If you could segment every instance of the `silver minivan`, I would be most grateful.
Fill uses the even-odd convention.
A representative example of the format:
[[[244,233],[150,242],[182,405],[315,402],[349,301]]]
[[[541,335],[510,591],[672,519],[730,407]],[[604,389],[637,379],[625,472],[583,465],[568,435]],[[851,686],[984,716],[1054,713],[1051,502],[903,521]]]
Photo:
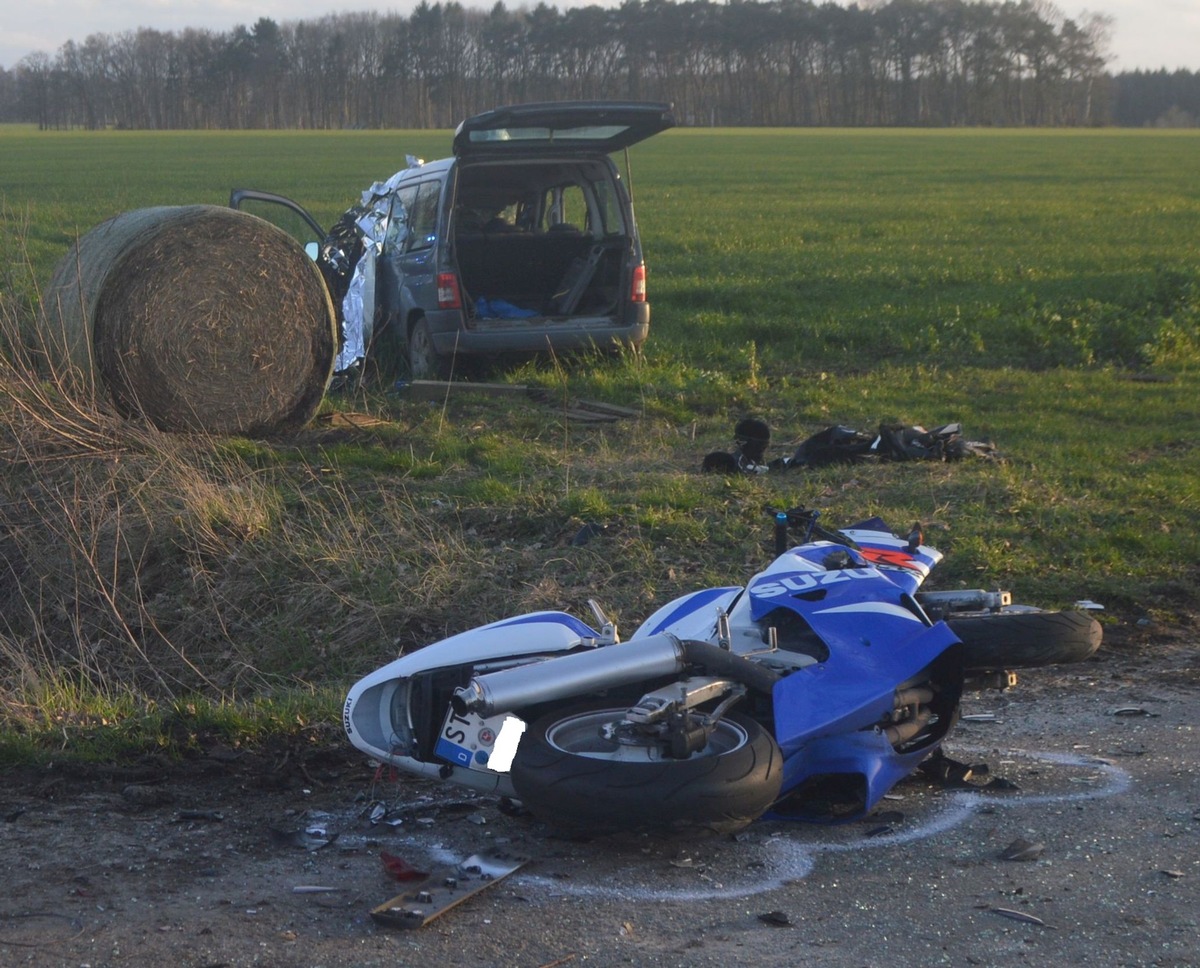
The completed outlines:
[[[664,103],[594,101],[529,104],[499,108],[463,121],[453,137],[453,157],[428,163],[416,162],[363,194],[363,201],[326,232],[299,205],[281,196],[241,189],[233,191],[231,204],[276,221],[260,204],[282,205],[299,215],[342,320],[344,343],[340,367],[355,357],[360,313],[362,356],[391,339],[401,343],[414,378],[445,377],[455,357],[493,358],[505,354],[563,353],[591,348],[640,347],[648,336],[650,319],[645,268],[630,193],[611,156],[673,125],[672,107]]]

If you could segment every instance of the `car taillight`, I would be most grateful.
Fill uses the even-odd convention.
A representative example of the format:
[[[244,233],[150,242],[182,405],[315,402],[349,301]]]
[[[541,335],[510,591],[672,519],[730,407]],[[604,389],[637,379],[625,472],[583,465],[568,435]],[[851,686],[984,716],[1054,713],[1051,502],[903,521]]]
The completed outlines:
[[[633,272],[632,283],[630,296],[631,302],[645,302],[647,297],[646,284],[646,270],[644,264],[637,266]]]
[[[456,309],[461,308],[461,300],[458,280],[456,274],[447,272],[437,274],[437,291],[438,307],[442,309]]]

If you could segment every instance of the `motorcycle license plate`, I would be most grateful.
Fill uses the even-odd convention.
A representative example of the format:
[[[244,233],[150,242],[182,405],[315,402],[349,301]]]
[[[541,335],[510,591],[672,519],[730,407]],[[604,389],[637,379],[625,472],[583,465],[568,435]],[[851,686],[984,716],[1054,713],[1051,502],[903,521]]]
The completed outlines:
[[[461,716],[450,709],[444,723],[434,752],[438,757],[456,766],[477,771],[507,772],[516,743],[524,729],[524,723],[518,718],[507,713],[485,718],[470,712]]]

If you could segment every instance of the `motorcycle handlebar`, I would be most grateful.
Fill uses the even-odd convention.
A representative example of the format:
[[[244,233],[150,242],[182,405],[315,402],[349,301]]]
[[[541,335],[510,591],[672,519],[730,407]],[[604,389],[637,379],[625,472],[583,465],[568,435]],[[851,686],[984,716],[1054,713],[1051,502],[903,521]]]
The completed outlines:
[[[803,528],[800,543],[805,543],[815,538],[857,549],[857,544],[845,534],[837,530],[828,528],[818,523],[821,511],[797,507],[785,511],[773,509],[769,511],[774,517],[774,534],[776,555],[781,555],[787,550],[790,532],[794,529]]]

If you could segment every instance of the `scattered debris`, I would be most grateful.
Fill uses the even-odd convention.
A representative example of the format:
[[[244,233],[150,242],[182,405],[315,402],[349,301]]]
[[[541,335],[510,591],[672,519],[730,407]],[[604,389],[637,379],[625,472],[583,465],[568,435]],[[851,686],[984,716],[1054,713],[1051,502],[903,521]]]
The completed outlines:
[[[986,783],[975,783],[970,781],[990,776],[989,766],[985,763],[967,764],[955,761],[939,750],[918,766],[918,771],[929,780],[949,789],[984,789],[992,791],[1015,791],[1020,789],[1016,783],[1000,777],[990,777]]]
[[[789,916],[784,912],[777,910],[764,913],[758,915],[758,920],[773,927],[790,927],[792,923]]]
[[[1112,710],[1112,715],[1118,717],[1157,717],[1158,714],[1152,712],[1144,707],[1134,706],[1123,706]]]
[[[312,851],[318,850],[331,844],[337,840],[338,836],[336,832],[330,833],[327,828],[320,826],[311,826],[296,830],[286,830],[274,827],[268,828],[274,841],[281,845]]]
[[[310,885],[297,885],[292,888],[292,894],[307,894],[332,893],[340,891],[342,889],[330,886]]]
[[[1049,927],[1043,920],[1035,916],[1007,908],[993,907],[988,909],[993,913],[1017,921],[1038,926]]]
[[[1026,840],[1022,838],[1018,838],[1008,845],[1000,854],[1001,859],[1009,861],[1018,861],[1025,862],[1037,860],[1045,850],[1044,844]]]
[[[1167,869],[1164,869],[1160,872],[1167,877],[1173,879],[1179,879],[1185,877],[1185,873],[1183,871]]]
[[[977,713],[964,715],[960,717],[960,722],[969,723],[995,722],[999,721],[995,713]]]
[[[410,864],[401,857],[385,852],[380,852],[380,859],[386,872],[395,879],[401,881],[420,881],[429,878],[429,872],[420,870]]]
[[[413,380],[405,383],[398,383],[395,389],[406,394],[412,401],[441,401],[452,395],[471,393],[500,397],[519,397],[560,410],[563,415],[576,420],[587,422],[614,422],[620,419],[636,418],[640,415],[637,410],[604,402],[556,398],[547,390],[522,384],[508,384],[462,381]]]
[[[475,854],[455,865],[445,865],[435,868],[419,885],[388,900],[371,911],[371,917],[380,925],[413,930],[423,926],[477,893],[495,884],[527,863],[528,858],[497,853],[487,855]]]

